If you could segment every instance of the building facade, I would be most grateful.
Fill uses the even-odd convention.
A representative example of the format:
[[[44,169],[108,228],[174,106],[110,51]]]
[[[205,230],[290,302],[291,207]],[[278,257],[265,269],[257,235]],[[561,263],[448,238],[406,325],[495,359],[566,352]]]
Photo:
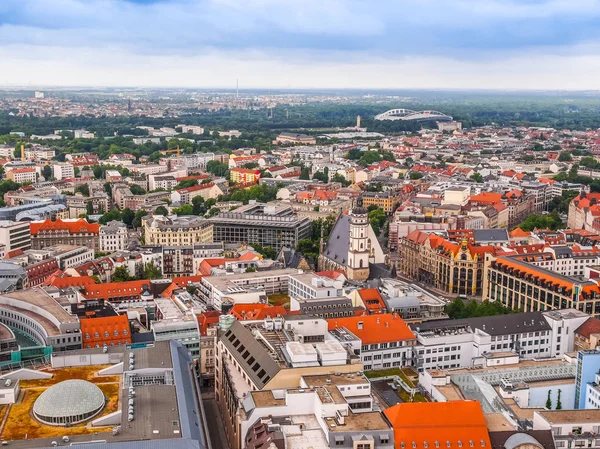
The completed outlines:
[[[179,216],[174,218],[170,218],[161,216],[154,216],[144,220],[144,229],[145,241],[147,245],[180,246],[186,246],[201,243],[209,243],[213,242],[213,222],[197,216]],[[226,239],[216,240],[219,241],[229,241]]]
[[[48,220],[30,222],[30,228],[32,249],[45,249],[43,248],[59,245],[69,245],[84,246],[95,250],[99,249],[99,224],[88,223],[85,219],[69,220],[62,220],[58,219],[54,221]]]

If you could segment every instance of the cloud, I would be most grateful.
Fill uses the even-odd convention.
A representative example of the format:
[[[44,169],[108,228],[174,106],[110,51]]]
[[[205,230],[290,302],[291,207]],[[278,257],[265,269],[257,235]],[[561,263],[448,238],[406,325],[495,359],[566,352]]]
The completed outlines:
[[[193,86],[226,84],[225,79],[240,76],[253,86],[338,87],[534,87],[553,83],[554,88],[573,86],[576,79],[583,88],[598,88],[583,61],[595,68],[600,52],[594,43],[600,38],[600,1],[593,0],[308,0],[0,0],[0,82],[14,84],[26,79],[41,84],[184,85]]]

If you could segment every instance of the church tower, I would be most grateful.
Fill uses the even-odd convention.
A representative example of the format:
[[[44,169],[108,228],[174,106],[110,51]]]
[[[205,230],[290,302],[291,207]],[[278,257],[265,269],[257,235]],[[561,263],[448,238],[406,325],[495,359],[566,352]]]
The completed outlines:
[[[347,269],[347,275],[350,280],[363,281],[367,280],[370,272],[369,267],[369,241],[368,237],[369,223],[368,215],[366,209],[362,207],[362,199],[357,200],[357,206],[352,209],[350,213],[350,232]]]

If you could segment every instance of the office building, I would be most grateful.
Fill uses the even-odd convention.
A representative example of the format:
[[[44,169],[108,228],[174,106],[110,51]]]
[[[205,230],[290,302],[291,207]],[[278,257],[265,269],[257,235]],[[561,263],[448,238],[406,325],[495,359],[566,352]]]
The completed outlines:
[[[107,252],[122,251],[126,249],[128,241],[128,236],[127,227],[124,223],[116,221],[111,221],[105,225],[101,225],[99,231],[99,250],[102,252]]]
[[[230,243],[237,243],[258,244],[264,247],[271,247],[277,252],[283,247],[296,248],[299,240],[309,238],[311,233],[311,220],[306,217],[299,217],[289,206],[271,206],[266,204],[254,203],[239,208],[229,212],[221,212],[208,220],[214,227],[214,241],[224,241]]]
[[[70,179],[75,177],[74,166],[69,163],[57,163],[52,165],[53,169],[53,177],[57,180]]]
[[[19,249],[24,251],[31,248],[31,239],[29,226],[29,222],[19,222],[3,220],[4,221],[0,221],[0,244],[4,245],[6,253]]]

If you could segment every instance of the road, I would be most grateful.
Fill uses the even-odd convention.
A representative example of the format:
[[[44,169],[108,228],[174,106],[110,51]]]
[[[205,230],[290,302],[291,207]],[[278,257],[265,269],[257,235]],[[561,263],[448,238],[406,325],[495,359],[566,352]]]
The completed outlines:
[[[206,415],[206,419],[209,431],[212,447],[212,449],[229,449],[229,448],[223,424],[220,418],[220,414],[215,399],[203,399],[204,407]]]

